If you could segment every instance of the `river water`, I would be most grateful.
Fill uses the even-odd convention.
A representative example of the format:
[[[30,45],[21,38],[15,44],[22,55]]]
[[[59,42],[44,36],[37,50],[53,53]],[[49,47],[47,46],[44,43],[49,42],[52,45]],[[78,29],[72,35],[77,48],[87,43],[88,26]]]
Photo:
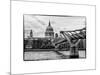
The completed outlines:
[[[57,53],[53,51],[30,51],[28,52],[24,52],[24,60],[31,60],[35,61],[40,60],[50,60],[63,59],[60,54],[66,55],[64,56],[66,56],[66,59],[69,59],[70,51],[59,51],[60,53],[61,54]],[[81,59],[82,58],[86,58],[86,52],[85,51],[81,51],[80,49],[79,54],[79,58]]]

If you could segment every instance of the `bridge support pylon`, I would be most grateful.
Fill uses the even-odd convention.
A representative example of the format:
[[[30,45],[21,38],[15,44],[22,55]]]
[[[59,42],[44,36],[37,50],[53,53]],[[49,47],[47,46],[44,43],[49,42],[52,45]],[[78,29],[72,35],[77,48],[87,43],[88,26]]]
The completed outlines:
[[[70,49],[70,58],[79,58],[79,50],[78,52],[77,46],[71,46]]]

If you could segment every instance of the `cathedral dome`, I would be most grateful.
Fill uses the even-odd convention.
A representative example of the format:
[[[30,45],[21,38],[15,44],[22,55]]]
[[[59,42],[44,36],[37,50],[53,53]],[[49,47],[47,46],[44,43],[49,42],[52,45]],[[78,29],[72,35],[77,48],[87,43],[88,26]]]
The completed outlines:
[[[46,29],[45,36],[50,37],[54,37],[54,32],[53,28],[50,23],[50,22],[49,20],[49,24]]]
[[[46,27],[46,32],[53,32],[53,29],[49,21],[49,24],[47,28]]]

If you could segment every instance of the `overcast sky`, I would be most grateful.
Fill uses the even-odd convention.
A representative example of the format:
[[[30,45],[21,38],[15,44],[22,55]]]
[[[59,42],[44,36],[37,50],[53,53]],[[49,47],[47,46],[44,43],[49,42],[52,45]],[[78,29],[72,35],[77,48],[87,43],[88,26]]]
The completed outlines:
[[[24,15],[24,26],[25,34],[27,34],[29,30],[33,30],[33,36],[36,37],[44,37],[44,34],[47,26],[48,26],[50,20],[51,24],[52,28],[53,26],[54,32],[59,34],[59,31],[63,31],[61,30],[67,31],[71,30],[80,29],[86,26],[85,23],[85,17],[69,16],[64,17],[58,16],[45,16],[31,15]]]

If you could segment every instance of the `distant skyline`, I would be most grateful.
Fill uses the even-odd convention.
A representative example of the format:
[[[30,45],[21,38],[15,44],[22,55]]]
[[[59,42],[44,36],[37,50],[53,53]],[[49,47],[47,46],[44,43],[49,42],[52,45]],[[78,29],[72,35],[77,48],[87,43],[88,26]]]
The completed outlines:
[[[47,25],[48,27],[49,21],[50,21],[52,28],[53,26],[54,32],[59,34],[59,31],[63,31],[62,30],[66,31],[80,29],[86,26],[86,24],[85,26],[86,22],[85,17],[81,16],[80,17],[78,16],[67,16],[69,17],[65,16],[67,17],[55,16],[41,16],[35,15],[29,14],[31,15],[27,14],[29,15],[24,15],[24,28],[26,36],[27,36],[28,31],[31,30],[33,31],[33,36],[36,37],[44,37],[45,36],[45,32]]]

